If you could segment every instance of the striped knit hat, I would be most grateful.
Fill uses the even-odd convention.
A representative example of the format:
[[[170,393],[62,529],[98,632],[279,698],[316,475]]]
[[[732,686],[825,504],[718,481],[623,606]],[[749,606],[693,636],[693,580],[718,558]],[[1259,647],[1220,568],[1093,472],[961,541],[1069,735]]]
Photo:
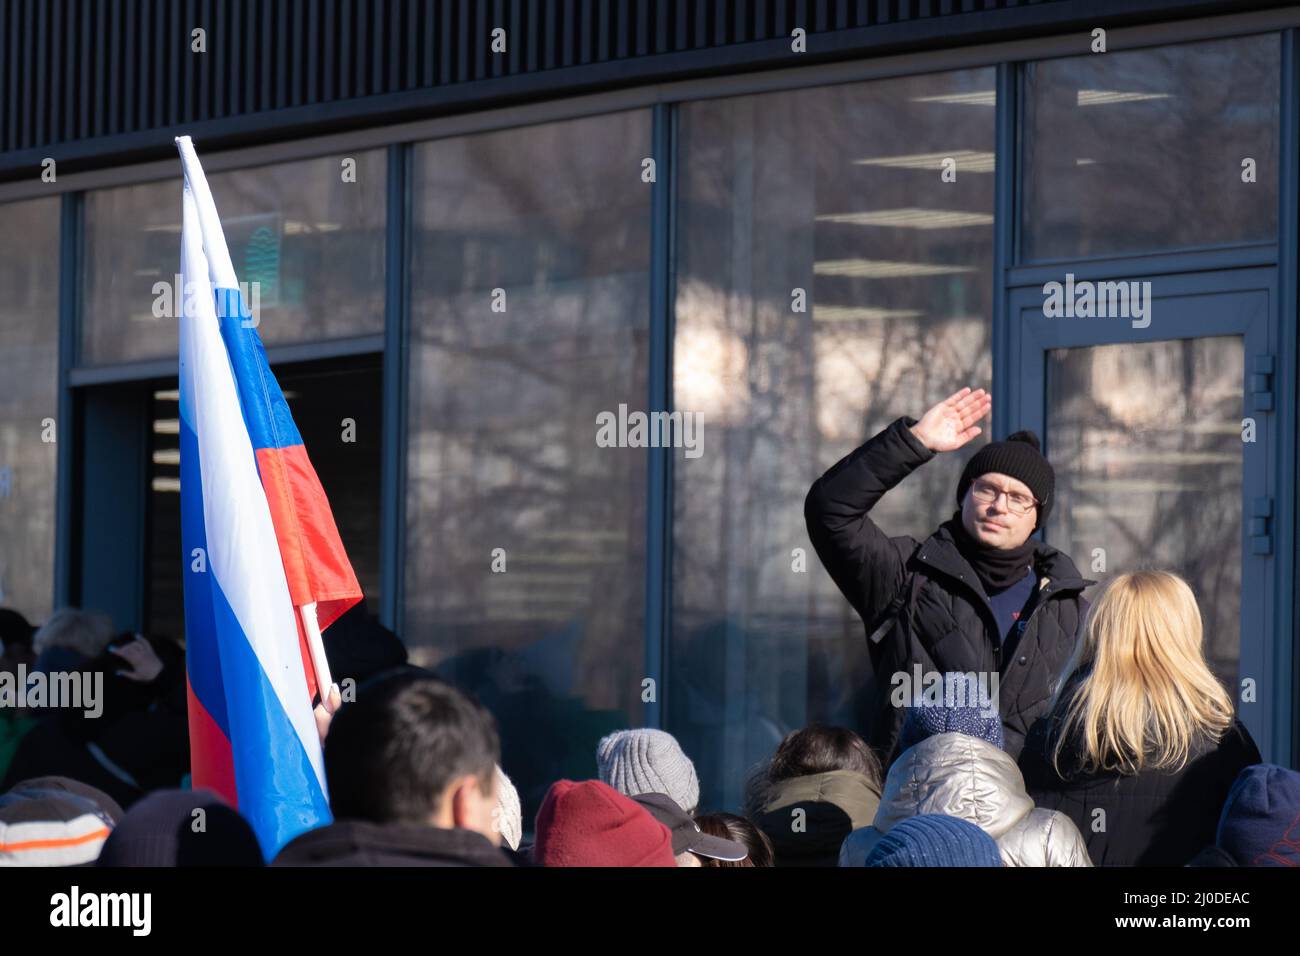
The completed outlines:
[[[41,777],[22,781],[0,796],[0,866],[73,866],[93,864],[111,831],[123,814],[121,807],[109,796],[88,785],[64,777]]]
[[[909,818],[893,828],[878,841],[866,858],[864,865],[870,867],[999,867],[1003,865],[997,844],[986,832],[976,825],[954,817],[936,814],[927,814]]]

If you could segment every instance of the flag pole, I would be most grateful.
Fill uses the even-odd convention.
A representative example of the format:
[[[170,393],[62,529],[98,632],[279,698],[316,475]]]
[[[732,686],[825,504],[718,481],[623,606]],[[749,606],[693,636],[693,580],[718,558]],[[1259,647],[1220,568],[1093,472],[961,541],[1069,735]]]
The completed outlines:
[[[322,703],[327,702],[333,682],[316,613],[317,602],[311,602],[298,607],[301,618],[308,641],[309,648],[316,677],[317,687]]]

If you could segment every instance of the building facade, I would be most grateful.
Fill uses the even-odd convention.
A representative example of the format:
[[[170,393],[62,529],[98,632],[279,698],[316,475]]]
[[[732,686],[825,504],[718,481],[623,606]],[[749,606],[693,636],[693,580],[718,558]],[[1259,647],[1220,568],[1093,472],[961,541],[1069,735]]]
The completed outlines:
[[[595,740],[619,726],[657,725],[676,733],[699,767],[705,806],[737,807],[748,768],[790,731],[815,720],[860,727],[874,686],[859,620],[819,566],[803,529],[802,496],[819,473],[874,432],[967,384],[992,388],[994,435],[1034,427],[1058,472],[1058,500],[1043,534],[1096,580],[1139,567],[1174,568],[1201,600],[1208,655],[1268,760],[1296,766],[1296,339],[1300,10],[1269,3],[590,0],[453,0],[423,4],[374,0],[0,0],[0,602],[38,620],[65,603],[108,610],[119,626],[181,635],[175,313],[182,184],[171,138],[191,134],[204,161],[240,278],[253,284],[259,327],[373,609],[421,662],[477,692],[501,723],[505,766],[532,807],[552,779],[593,774]],[[930,462],[882,502],[877,520],[889,533],[923,535],[953,511],[963,453]],[[676,448],[598,440],[598,421],[640,413],[677,412]]]

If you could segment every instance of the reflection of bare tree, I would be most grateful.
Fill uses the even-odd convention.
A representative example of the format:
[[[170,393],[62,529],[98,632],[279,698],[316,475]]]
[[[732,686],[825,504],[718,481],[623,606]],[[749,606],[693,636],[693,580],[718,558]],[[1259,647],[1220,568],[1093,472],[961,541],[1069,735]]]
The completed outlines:
[[[3,210],[4,230],[0,230],[0,606],[13,607],[38,622],[49,613],[53,598],[56,444],[42,440],[43,420],[57,418],[58,388],[58,287],[51,277],[51,265],[58,262],[60,201],[58,197],[6,204]]]
[[[1272,239],[1276,235],[1278,94],[1280,46],[1276,35],[1260,35],[1123,52],[1100,60],[1089,55],[1027,63],[1025,107],[1025,254],[1036,260]],[[1258,159],[1257,182],[1246,185],[1241,181],[1243,157]],[[1128,98],[1106,102],[1105,90]]]
[[[1048,536],[1058,545],[1083,556],[1104,547],[1107,573],[1091,575],[1100,578],[1145,566],[1174,570],[1191,582],[1203,609],[1206,651],[1222,680],[1234,682],[1239,649],[1241,500],[1240,379],[1243,357],[1240,338],[1214,338],[1076,349],[1054,353],[1049,368],[1051,452],[1058,468],[1059,508],[1053,514]]]
[[[918,411],[961,384],[989,382],[992,232],[986,227],[941,230],[871,227],[817,219],[823,215],[915,207],[992,211],[992,177],[969,173],[952,192],[935,193],[934,172],[854,162],[946,150],[992,151],[992,111],[970,106],[917,105],[922,96],[993,88],[991,72],[974,72],[695,104],[682,115],[681,140],[687,161],[679,191],[676,384],[677,405],[702,410],[711,424],[704,457],[675,463],[670,729],[682,736],[714,791],[705,802],[737,806],[744,767],[769,753],[783,732],[817,718],[859,727],[869,673],[859,619],[817,564],[803,526],[802,500],[816,475],[895,417]],[[874,516],[889,533],[925,535],[951,513],[960,460],[937,459],[885,498]],[[938,275],[855,277],[822,272],[816,263],[851,260],[952,265]],[[791,290],[808,290],[810,312],[791,311]],[[796,547],[810,563],[805,574],[791,570]],[[686,350],[711,349],[711,359]]]
[[[325,157],[211,174],[210,181],[237,275],[241,281],[264,281],[276,287],[276,300],[261,303],[259,333],[266,344],[284,344],[383,332],[386,159],[382,149],[356,153],[357,181],[343,181],[338,157]],[[174,180],[169,180],[91,191],[86,198],[86,300],[97,305],[83,332],[85,357],[92,362],[110,362],[175,355],[180,331],[175,316],[154,316],[155,282],[174,282],[181,217],[181,195]],[[256,230],[273,232],[274,270],[262,279],[249,273],[248,252]]]
[[[646,451],[598,448],[595,443],[596,414],[621,404],[644,411],[648,387],[649,193],[636,173],[649,148],[649,114],[636,113],[428,143],[417,150],[413,270],[406,625],[417,658],[432,663],[480,649],[502,648],[557,700],[577,700],[585,710],[636,713],[644,664],[643,646]],[[504,551],[507,573],[490,573],[493,549]],[[495,289],[505,291],[505,311],[492,309]],[[590,150],[593,135],[611,148]]]

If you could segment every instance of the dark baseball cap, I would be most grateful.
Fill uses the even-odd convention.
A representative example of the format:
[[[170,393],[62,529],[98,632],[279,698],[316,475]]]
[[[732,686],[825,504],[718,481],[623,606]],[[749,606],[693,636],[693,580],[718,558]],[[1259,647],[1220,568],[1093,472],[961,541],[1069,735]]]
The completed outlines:
[[[737,862],[746,858],[749,850],[741,843],[716,837],[703,833],[690,815],[669,796],[658,793],[645,793],[630,798],[646,809],[656,820],[668,828],[671,834],[672,850],[675,856],[688,851],[696,855],[728,862]]]

